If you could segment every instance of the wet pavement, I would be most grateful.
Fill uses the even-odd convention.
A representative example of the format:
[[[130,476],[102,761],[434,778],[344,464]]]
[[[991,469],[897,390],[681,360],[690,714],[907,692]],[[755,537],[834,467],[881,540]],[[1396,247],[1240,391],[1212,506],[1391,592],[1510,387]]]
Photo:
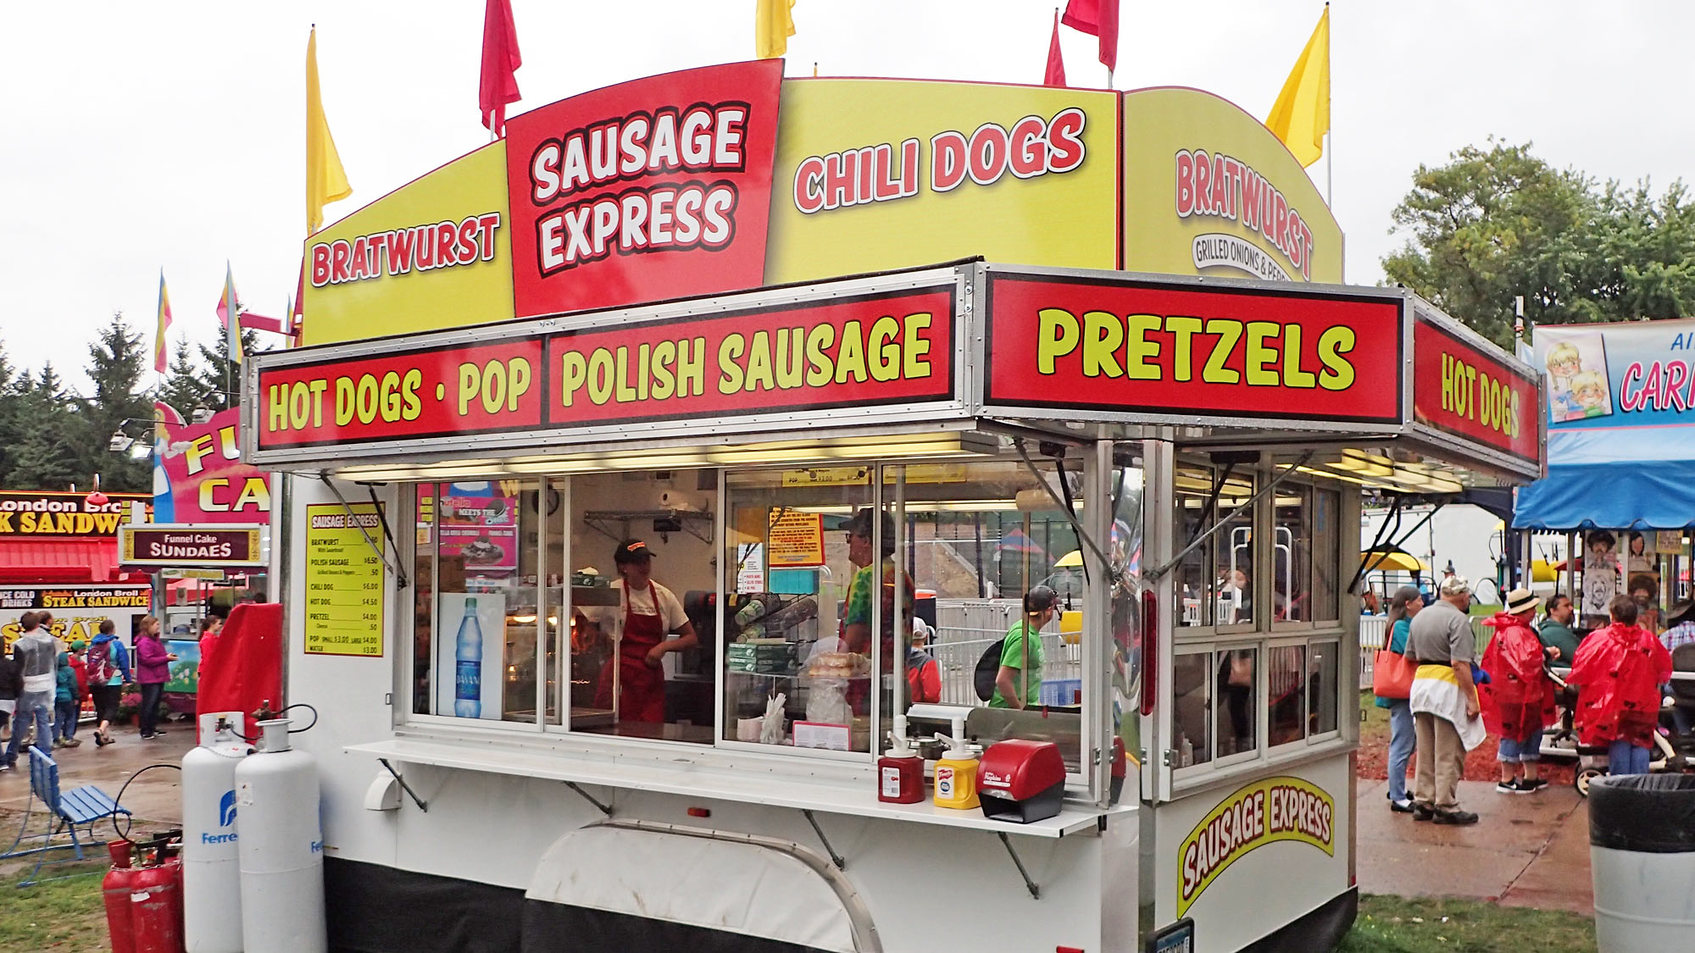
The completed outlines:
[[[1413,816],[1389,811],[1386,780],[1359,780],[1356,785],[1358,797],[1358,885],[1363,892],[1407,896],[1449,896],[1494,901],[1511,906],[1564,910],[1586,915],[1593,914],[1586,803],[1570,785],[1551,786],[1534,795],[1499,795],[1491,782],[1461,781],[1459,792],[1460,808],[1480,815],[1478,824],[1460,827],[1413,821]]]
[[[138,828],[156,829],[178,826],[181,816],[179,773],[176,767],[195,741],[195,725],[188,721],[172,721],[163,725],[168,731],[153,741],[141,741],[134,726],[117,727],[112,731],[117,744],[96,748],[91,725],[82,725],[77,736],[84,743],[76,748],[55,750],[62,791],[90,783],[116,799],[133,774],[152,763],[172,765],[146,771],[124,790],[121,803],[133,812]],[[28,832],[47,830],[40,802],[31,803],[26,751],[20,750],[18,769],[0,773],[0,851],[12,843],[23,825],[26,806],[31,811]],[[99,841],[111,839],[114,831],[109,821],[96,823],[95,834]],[[0,875],[17,868],[22,860],[0,860]],[[25,866],[34,866],[33,856]],[[97,856],[105,856],[96,845]]]

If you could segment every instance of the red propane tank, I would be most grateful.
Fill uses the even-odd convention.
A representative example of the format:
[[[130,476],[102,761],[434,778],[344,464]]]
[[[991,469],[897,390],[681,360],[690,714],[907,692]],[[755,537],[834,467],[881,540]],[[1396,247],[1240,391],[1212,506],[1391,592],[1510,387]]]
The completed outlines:
[[[118,840],[107,843],[114,864],[105,876],[102,886],[104,903],[113,953],[134,953],[135,947],[131,910],[134,875],[136,871],[131,865],[132,842],[126,840]]]
[[[181,885],[181,859],[173,857],[154,866],[135,869],[130,897],[134,940],[134,953],[183,953],[184,945],[182,926]]]

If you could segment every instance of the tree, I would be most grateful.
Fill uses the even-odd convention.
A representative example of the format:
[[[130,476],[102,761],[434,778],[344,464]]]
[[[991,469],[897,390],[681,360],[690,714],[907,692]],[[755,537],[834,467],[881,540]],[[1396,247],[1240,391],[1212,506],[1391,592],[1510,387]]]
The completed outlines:
[[[15,462],[19,445],[23,436],[20,392],[27,391],[30,382],[26,375],[20,375],[0,347],[0,476],[9,473]]]
[[[151,464],[146,460],[108,450],[110,435],[121,429],[130,437],[140,437],[144,448],[151,441],[152,399],[139,387],[146,366],[141,334],[133,332],[117,313],[90,346],[90,362],[86,369],[93,386],[91,397],[76,399],[81,432],[75,434],[77,444],[83,448],[83,469],[89,473],[102,473],[104,489],[133,492],[149,491],[151,487]]]
[[[1523,145],[1507,145],[1491,139],[1486,150],[1472,145],[1453,153],[1447,166],[1417,168],[1412,189],[1393,213],[1396,232],[1410,232],[1410,242],[1382,262],[1387,279],[1406,286],[1504,347],[1512,345],[1514,296],[1524,296],[1527,318],[1536,323],[1570,323],[1682,316],[1695,300],[1695,276],[1690,265],[1695,247],[1695,213],[1680,182],[1656,200],[1645,182],[1628,191],[1611,182],[1602,187],[1576,170],[1555,170]]]
[[[215,392],[205,401],[205,406],[214,411],[240,406],[241,369],[239,364],[230,360],[227,335],[220,333],[213,347],[198,346],[199,354],[208,367],[205,377],[207,390]],[[258,333],[250,329],[241,329],[243,352],[249,356],[262,350],[258,345]],[[180,413],[188,414],[187,410],[179,408]]]
[[[204,400],[216,400],[218,395],[207,396],[210,389],[206,372],[195,360],[191,346],[186,339],[180,339],[173,352],[166,376],[158,392],[158,399],[168,405],[185,419],[189,419],[195,408]]]
[[[13,464],[8,472],[5,485],[12,489],[64,489],[73,485],[91,486],[93,473],[84,471],[84,455],[76,440],[77,434],[87,432],[74,410],[61,381],[50,362],[44,365],[40,375],[21,390],[16,401],[22,430]]]

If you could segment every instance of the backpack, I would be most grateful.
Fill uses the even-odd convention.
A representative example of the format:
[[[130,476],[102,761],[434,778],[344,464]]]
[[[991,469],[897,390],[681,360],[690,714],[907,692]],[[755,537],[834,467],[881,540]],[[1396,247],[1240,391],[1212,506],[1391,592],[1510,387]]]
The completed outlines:
[[[1005,643],[1004,636],[987,648],[977,662],[973,674],[973,685],[975,693],[980,700],[988,701],[993,698],[996,688],[995,684]]]
[[[90,685],[107,685],[113,677],[121,675],[121,670],[111,659],[111,648],[115,640],[109,640],[90,647],[86,657],[87,680]]]

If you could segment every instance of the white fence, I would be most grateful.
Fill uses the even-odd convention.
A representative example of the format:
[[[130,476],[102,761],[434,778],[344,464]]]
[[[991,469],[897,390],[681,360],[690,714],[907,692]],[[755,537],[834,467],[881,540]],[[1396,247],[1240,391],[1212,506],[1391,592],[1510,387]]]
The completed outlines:
[[[1022,606],[1019,599],[984,599],[980,600],[937,600],[937,635],[929,650],[937,660],[942,683],[941,702],[945,704],[980,706],[986,704],[976,696],[973,676],[978,660],[991,645],[1003,638],[1020,617]],[[1073,704],[1073,699],[1052,693],[1079,684],[1081,671],[1079,645],[1066,643],[1057,631],[1057,623],[1050,623],[1049,629],[1042,632],[1044,701],[1053,704]]]
[[[1369,688],[1372,682],[1375,653],[1387,644],[1388,627],[1386,616],[1361,615],[1358,630],[1360,649],[1359,659],[1360,673],[1360,681],[1362,688]]]

